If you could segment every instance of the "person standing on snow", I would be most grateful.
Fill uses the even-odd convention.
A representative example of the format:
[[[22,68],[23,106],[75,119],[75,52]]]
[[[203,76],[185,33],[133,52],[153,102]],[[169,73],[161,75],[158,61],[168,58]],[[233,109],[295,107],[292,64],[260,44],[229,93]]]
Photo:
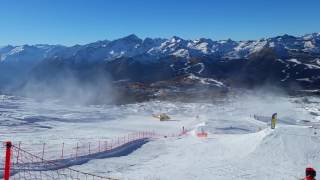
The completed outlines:
[[[277,113],[275,113],[272,115],[271,122],[271,129],[275,129],[276,124],[277,120]]]

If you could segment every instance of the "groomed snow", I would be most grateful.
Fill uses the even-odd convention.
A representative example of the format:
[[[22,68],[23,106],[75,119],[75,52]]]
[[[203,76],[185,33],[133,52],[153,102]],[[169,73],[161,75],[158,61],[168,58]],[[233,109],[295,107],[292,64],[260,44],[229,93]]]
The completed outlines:
[[[301,64],[301,62],[296,59],[290,59],[286,61],[292,62],[297,64]]]
[[[123,179],[151,179],[174,179],[178,180],[193,179],[202,180],[213,179],[217,180],[232,179],[297,179],[303,177],[305,167],[310,165],[320,170],[320,135],[317,129],[310,128],[314,123],[319,123],[320,112],[319,107],[320,101],[319,97],[309,97],[295,98],[271,94],[264,92],[259,95],[240,94],[235,97],[226,98],[219,103],[193,103],[163,102],[157,101],[117,106],[79,106],[66,105],[52,101],[40,102],[29,99],[1,96],[0,103],[1,117],[0,136],[2,141],[10,139],[15,142],[22,141],[25,148],[33,152],[40,151],[43,142],[47,143],[46,157],[54,157],[60,149],[62,141],[71,146],[77,142],[86,143],[119,136],[138,131],[149,130],[165,134],[178,133],[184,127],[191,130],[185,136],[155,139],[130,154],[125,156],[102,159],[94,159],[82,165],[72,167],[86,172]],[[256,120],[253,116],[254,114],[268,117],[274,112],[278,113],[280,121],[275,130],[269,129],[268,120]],[[171,117],[171,121],[160,121],[152,117],[153,113],[165,112]],[[199,138],[195,135],[202,129],[209,133],[208,138]]]
[[[107,169],[109,171],[108,175],[124,179],[173,179],[204,179],[216,179],[220,180],[229,179],[296,179],[303,177],[304,169],[307,165],[311,164],[318,168],[319,156],[319,137],[313,136],[311,129],[304,127],[279,126],[276,130],[271,130],[268,128],[255,133],[230,135],[220,135],[210,134],[208,139],[200,139],[192,135],[181,138],[163,139],[148,143],[129,156],[92,161],[85,165],[77,168],[89,170],[97,173]]]

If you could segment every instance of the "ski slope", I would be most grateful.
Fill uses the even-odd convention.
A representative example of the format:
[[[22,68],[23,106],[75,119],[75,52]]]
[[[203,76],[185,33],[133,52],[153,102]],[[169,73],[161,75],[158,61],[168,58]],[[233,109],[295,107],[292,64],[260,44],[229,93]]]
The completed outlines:
[[[82,166],[76,167],[83,170],[85,169],[95,173],[104,172],[105,168],[111,171],[106,174],[122,179],[173,179],[209,179],[298,179],[303,177],[304,168],[310,164],[319,169],[320,137],[314,134],[314,130],[307,127],[280,125],[274,130],[267,128],[254,133],[242,134],[210,134],[207,139],[202,139],[197,137],[192,133],[183,137],[157,140],[148,143],[128,156],[106,159],[94,160]]]
[[[303,177],[305,167],[310,165],[320,170],[319,158],[320,148],[320,131],[309,126],[319,121],[319,107],[320,101],[318,97],[300,98],[268,96],[264,97],[244,96],[238,98],[225,99],[223,103],[218,104],[204,103],[150,102],[118,106],[80,106],[74,107],[66,106],[52,102],[35,102],[29,99],[6,99],[1,107],[1,119],[0,134],[3,140],[10,139],[14,141],[22,141],[24,147],[34,152],[41,151],[42,142],[47,142],[45,158],[54,158],[61,147],[61,142],[65,142],[67,147],[79,142],[84,144],[102,139],[109,139],[113,137],[143,130],[149,130],[164,134],[173,134],[181,131],[182,127],[191,130],[185,136],[154,139],[129,154],[102,159],[93,159],[81,165],[72,166],[76,169],[104,176],[131,180],[150,179],[175,179],[179,180],[192,179],[215,179],[219,180],[234,179],[298,179]],[[270,115],[277,111],[281,120],[274,131],[270,129],[267,121],[253,118],[253,114],[264,116]],[[169,114],[172,120],[162,122],[152,117],[152,113],[165,112]],[[195,135],[201,128],[210,134],[207,138],[199,138]],[[302,124],[306,120],[311,123]]]

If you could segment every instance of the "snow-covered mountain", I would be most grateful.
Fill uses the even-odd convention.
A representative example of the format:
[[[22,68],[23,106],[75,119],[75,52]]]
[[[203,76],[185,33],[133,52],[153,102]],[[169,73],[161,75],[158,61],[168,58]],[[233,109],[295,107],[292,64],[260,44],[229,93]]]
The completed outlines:
[[[320,33],[314,33],[298,37],[287,35],[279,36],[266,39],[244,41],[222,40],[215,41],[210,39],[202,38],[195,40],[188,40],[175,36],[168,39],[155,38],[155,39],[148,38],[142,39],[133,34],[122,38],[111,41],[107,40],[99,41],[84,45],[77,45],[69,47],[50,45],[35,45],[9,46],[0,47],[0,58],[1,62],[7,62],[12,61],[17,62],[21,61],[25,62],[30,61],[40,61],[44,59],[57,57],[64,59],[71,59],[78,61],[90,61],[92,62],[113,60],[122,57],[132,57],[140,55],[146,55],[158,58],[169,56],[173,56],[187,58],[209,56],[232,59],[246,58],[252,54],[259,51],[264,48],[273,48],[281,56],[287,56],[289,52],[298,51],[308,53],[320,53]]]
[[[105,41],[99,41],[81,46],[79,45],[68,47],[59,52],[55,54],[54,58],[67,59],[71,59],[76,62],[99,62],[108,61],[123,57],[132,57],[143,54],[147,52],[153,48],[162,45],[160,44],[166,40],[158,38],[155,39],[147,38],[143,40],[137,37],[137,36],[133,34],[113,41],[103,40]]]
[[[132,81],[147,82],[163,81],[181,75],[192,75],[196,78],[211,78],[216,81],[223,82],[253,85],[257,83],[272,81],[290,86],[294,84],[305,87],[320,87],[320,33],[314,33],[298,37],[286,35],[264,39],[243,41],[225,40],[215,40],[203,38],[195,40],[189,40],[174,36],[168,39],[156,38],[148,38],[142,39],[133,34],[122,38],[111,41],[107,40],[99,41],[84,45],[77,45],[69,47],[57,45],[36,45],[8,46],[0,47],[0,69],[1,73],[0,82],[7,82],[8,78],[19,76],[24,77],[28,74],[38,77],[49,78],[53,75],[63,72],[68,74],[67,70],[71,69],[81,77],[94,76],[97,70],[109,75],[115,80],[128,79]]]
[[[39,44],[35,45],[30,45],[12,46],[10,45],[0,48],[0,62],[3,63],[25,63],[30,62],[30,63],[34,62],[38,62],[51,57],[56,53],[64,49],[64,47],[59,45],[54,45]]]

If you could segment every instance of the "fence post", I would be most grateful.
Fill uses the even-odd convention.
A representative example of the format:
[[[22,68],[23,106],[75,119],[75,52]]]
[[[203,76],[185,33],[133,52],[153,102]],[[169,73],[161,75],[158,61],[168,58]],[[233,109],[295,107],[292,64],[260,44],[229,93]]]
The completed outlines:
[[[4,172],[5,170],[4,175],[4,180],[9,180],[10,174],[10,169],[11,153],[12,143],[9,141],[7,141],[6,144],[6,152],[5,167]]]
[[[75,156],[77,159],[78,155],[78,149],[79,147],[77,142],[76,149],[76,154]]]
[[[44,160],[44,155],[45,147],[45,143],[43,143],[42,154],[42,163]]]
[[[89,152],[89,156],[91,154],[90,143],[91,145],[90,141],[88,146],[89,150],[88,148]]]
[[[64,141],[62,144],[61,157],[61,159],[63,159],[64,153]]]
[[[100,144],[101,144],[99,139],[98,151],[100,154],[101,149],[100,151]]]
[[[17,156],[16,160],[16,164],[20,163],[19,162],[20,149],[21,145],[21,141],[19,141],[18,148]]]

